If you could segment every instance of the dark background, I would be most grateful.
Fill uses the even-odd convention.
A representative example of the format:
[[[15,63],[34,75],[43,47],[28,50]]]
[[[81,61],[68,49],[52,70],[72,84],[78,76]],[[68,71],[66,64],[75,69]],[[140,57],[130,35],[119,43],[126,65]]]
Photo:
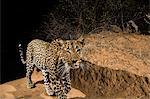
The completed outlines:
[[[2,3],[2,16],[1,14],[2,20],[2,26],[1,47],[1,76],[0,83],[3,83],[8,81],[18,79],[16,78],[24,77],[25,75],[25,66],[23,66],[20,62],[17,48],[17,44],[22,41],[26,41],[31,39],[30,36],[30,32],[40,23],[41,17],[45,12],[46,14],[47,9],[52,7],[57,2],[53,2],[56,0],[3,0]]]

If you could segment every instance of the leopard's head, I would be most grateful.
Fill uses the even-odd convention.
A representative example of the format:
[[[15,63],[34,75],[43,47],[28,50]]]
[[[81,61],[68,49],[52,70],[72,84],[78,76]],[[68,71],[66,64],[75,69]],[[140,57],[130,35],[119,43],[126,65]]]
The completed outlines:
[[[81,57],[81,51],[84,45],[84,39],[81,39],[81,38],[77,40],[67,40],[63,42],[62,48],[59,54],[59,64],[60,64],[64,65],[65,69],[65,71],[69,71],[71,69],[75,69],[79,68],[82,60]]]

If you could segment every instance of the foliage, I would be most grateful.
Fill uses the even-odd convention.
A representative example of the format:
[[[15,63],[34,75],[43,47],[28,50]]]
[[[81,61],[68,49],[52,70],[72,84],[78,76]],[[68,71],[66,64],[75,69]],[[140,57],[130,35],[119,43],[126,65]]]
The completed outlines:
[[[132,20],[136,20],[138,18],[143,16],[149,12],[149,4],[148,0],[57,0],[58,3],[55,6],[53,10],[49,10],[47,14],[43,16],[43,19],[40,27],[38,32],[46,34],[48,36],[45,38],[49,39],[51,37],[56,38],[61,36],[63,38],[72,39],[68,37],[70,37],[70,34],[72,38],[75,38],[79,36],[79,34],[86,33],[88,33],[96,28],[107,25],[107,27],[111,25],[116,25],[121,28],[124,29],[124,24],[128,21],[132,19]]]

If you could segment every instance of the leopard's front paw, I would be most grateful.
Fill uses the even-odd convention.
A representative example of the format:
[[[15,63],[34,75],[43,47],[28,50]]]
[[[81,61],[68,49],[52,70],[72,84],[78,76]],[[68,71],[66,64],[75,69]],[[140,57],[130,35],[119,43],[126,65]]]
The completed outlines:
[[[50,90],[46,90],[46,93],[50,96],[55,96],[55,95],[54,91]]]
[[[56,98],[59,99],[67,99],[67,95],[60,95]]]
[[[65,88],[64,92],[67,94],[68,94],[71,89],[72,88]]]

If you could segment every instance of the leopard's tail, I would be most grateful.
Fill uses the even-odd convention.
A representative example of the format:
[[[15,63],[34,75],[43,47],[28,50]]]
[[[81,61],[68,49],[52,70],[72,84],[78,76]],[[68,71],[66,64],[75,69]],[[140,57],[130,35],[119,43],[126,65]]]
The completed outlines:
[[[26,61],[24,60],[23,53],[23,47],[22,49],[21,44],[18,45],[19,49],[19,50],[21,61],[23,64],[26,64]]]

